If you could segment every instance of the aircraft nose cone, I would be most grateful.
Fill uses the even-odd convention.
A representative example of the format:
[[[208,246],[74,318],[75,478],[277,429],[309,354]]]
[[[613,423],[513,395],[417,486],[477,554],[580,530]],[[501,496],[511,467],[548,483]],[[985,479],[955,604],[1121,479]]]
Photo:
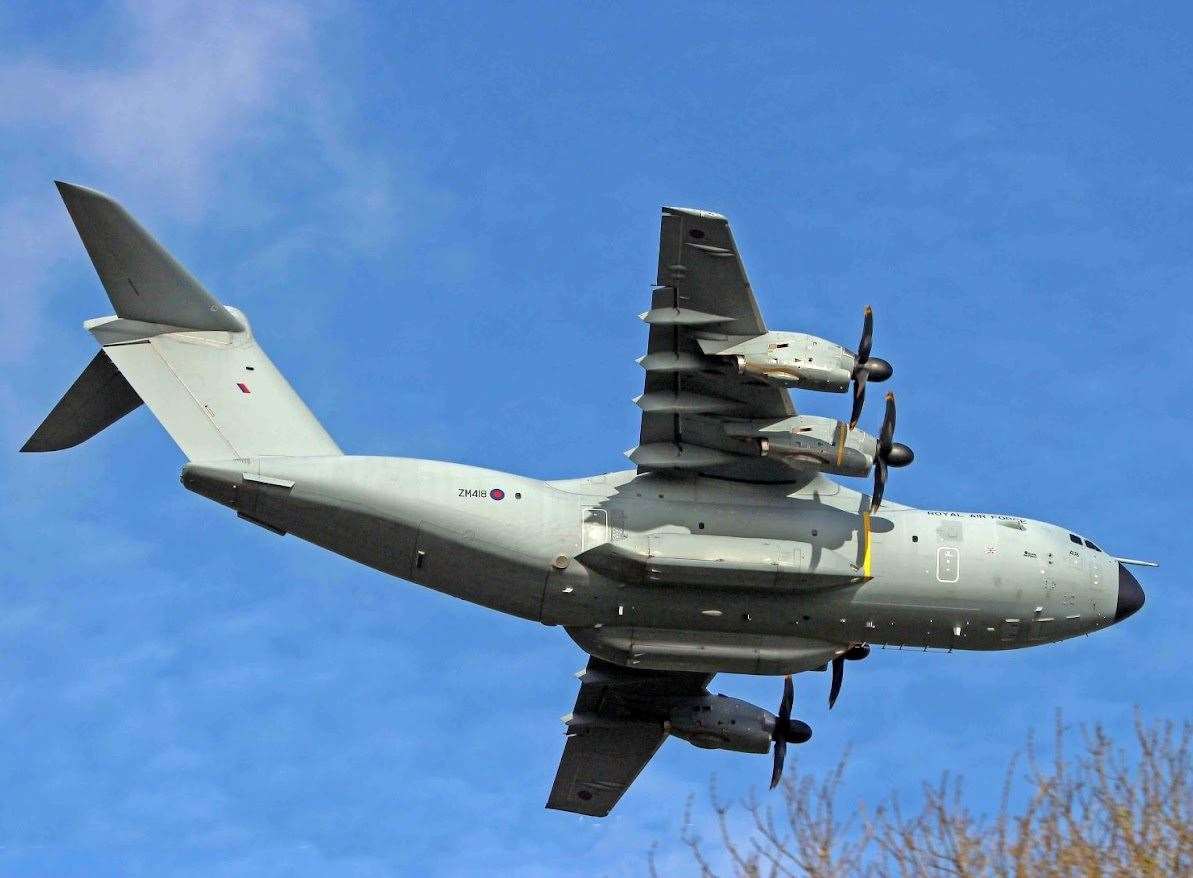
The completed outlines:
[[[1144,605],[1145,599],[1144,591],[1136,578],[1125,566],[1120,563],[1118,593],[1115,617],[1114,621],[1119,622],[1134,614]]]

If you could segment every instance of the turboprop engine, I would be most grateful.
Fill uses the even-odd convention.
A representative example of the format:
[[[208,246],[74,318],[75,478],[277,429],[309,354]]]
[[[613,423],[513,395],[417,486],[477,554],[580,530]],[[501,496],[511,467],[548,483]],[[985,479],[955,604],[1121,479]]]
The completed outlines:
[[[850,476],[865,476],[871,471],[877,447],[877,438],[859,429],[850,430],[844,421],[809,415],[800,415],[775,422],[756,423],[745,422],[726,425],[725,432],[738,438],[756,439],[761,456],[777,457],[797,469],[810,469],[828,473]]]
[[[851,429],[856,426],[864,403],[866,382],[870,381],[881,382],[892,376],[894,370],[888,361],[870,355],[873,337],[873,311],[869,306],[865,309],[863,330],[856,354],[842,346],[818,337],[802,333],[773,331],[751,338],[708,337],[698,340],[704,354],[733,358],[739,371],[787,387],[818,391],[844,393],[853,382],[853,405],[849,425]]]
[[[718,694],[683,700],[673,706],[666,727],[668,732],[704,749],[722,749],[763,754],[773,752],[774,761],[770,785],[773,790],[781,777],[788,743],[799,744],[807,742],[812,736],[812,728],[800,720],[790,718],[795,695],[789,674],[785,679],[783,695],[777,715],[742,700]]]
[[[811,390],[842,393],[848,389],[855,363],[855,355],[841,346],[818,337],[801,333],[773,331],[719,349],[707,343],[701,345],[705,352],[733,358],[741,373],[754,375],[784,386]]]
[[[670,733],[704,749],[720,749],[756,753],[768,753],[771,747],[775,716],[767,711],[742,700],[722,695],[712,695],[699,698],[688,699],[672,708],[666,725]]]
[[[845,422],[816,416],[800,415],[774,422],[757,422],[743,421],[725,424],[726,433],[737,438],[755,440],[761,455],[777,457],[796,469],[808,469],[848,476],[863,476],[874,468],[874,486],[870,510],[877,510],[883,495],[888,467],[904,467],[914,461],[914,452],[907,445],[893,441],[896,419],[894,394],[888,392],[882,427],[877,437],[849,427]]]
[[[698,698],[686,699],[672,708],[666,726],[669,733],[704,749],[719,749],[764,754],[770,752],[772,743],[779,739],[802,744],[811,738],[811,728],[801,721],[778,717],[766,710],[743,700],[718,694]]]

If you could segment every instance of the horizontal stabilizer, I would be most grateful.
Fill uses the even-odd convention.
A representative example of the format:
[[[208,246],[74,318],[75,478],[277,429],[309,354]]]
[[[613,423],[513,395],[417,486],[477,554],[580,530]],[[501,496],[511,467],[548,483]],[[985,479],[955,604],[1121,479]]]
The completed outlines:
[[[142,400],[102,349],[95,356],[82,373],[22,448],[22,452],[42,452],[62,450],[81,444],[142,404]]]
[[[235,316],[228,311],[117,202],[102,192],[59,181],[56,185],[118,316],[128,319],[189,329],[237,332],[243,328]]]

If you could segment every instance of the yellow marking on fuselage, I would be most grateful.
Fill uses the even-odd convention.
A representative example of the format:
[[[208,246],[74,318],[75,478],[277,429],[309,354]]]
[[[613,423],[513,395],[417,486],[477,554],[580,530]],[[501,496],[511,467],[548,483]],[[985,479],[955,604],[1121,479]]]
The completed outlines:
[[[872,577],[871,560],[871,526],[870,513],[868,510],[863,513],[863,530],[864,542],[862,572],[865,577]]]
[[[836,462],[836,466],[840,467],[842,465],[845,452],[846,430],[845,422],[837,421],[836,440],[837,449]]]

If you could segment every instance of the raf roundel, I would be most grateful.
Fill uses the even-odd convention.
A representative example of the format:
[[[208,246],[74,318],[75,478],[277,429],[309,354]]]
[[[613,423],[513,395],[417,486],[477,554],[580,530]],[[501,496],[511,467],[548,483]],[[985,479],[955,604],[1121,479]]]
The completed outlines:
[[[494,488],[489,492],[489,496],[494,500],[499,501],[505,498],[505,491],[499,488]]]

